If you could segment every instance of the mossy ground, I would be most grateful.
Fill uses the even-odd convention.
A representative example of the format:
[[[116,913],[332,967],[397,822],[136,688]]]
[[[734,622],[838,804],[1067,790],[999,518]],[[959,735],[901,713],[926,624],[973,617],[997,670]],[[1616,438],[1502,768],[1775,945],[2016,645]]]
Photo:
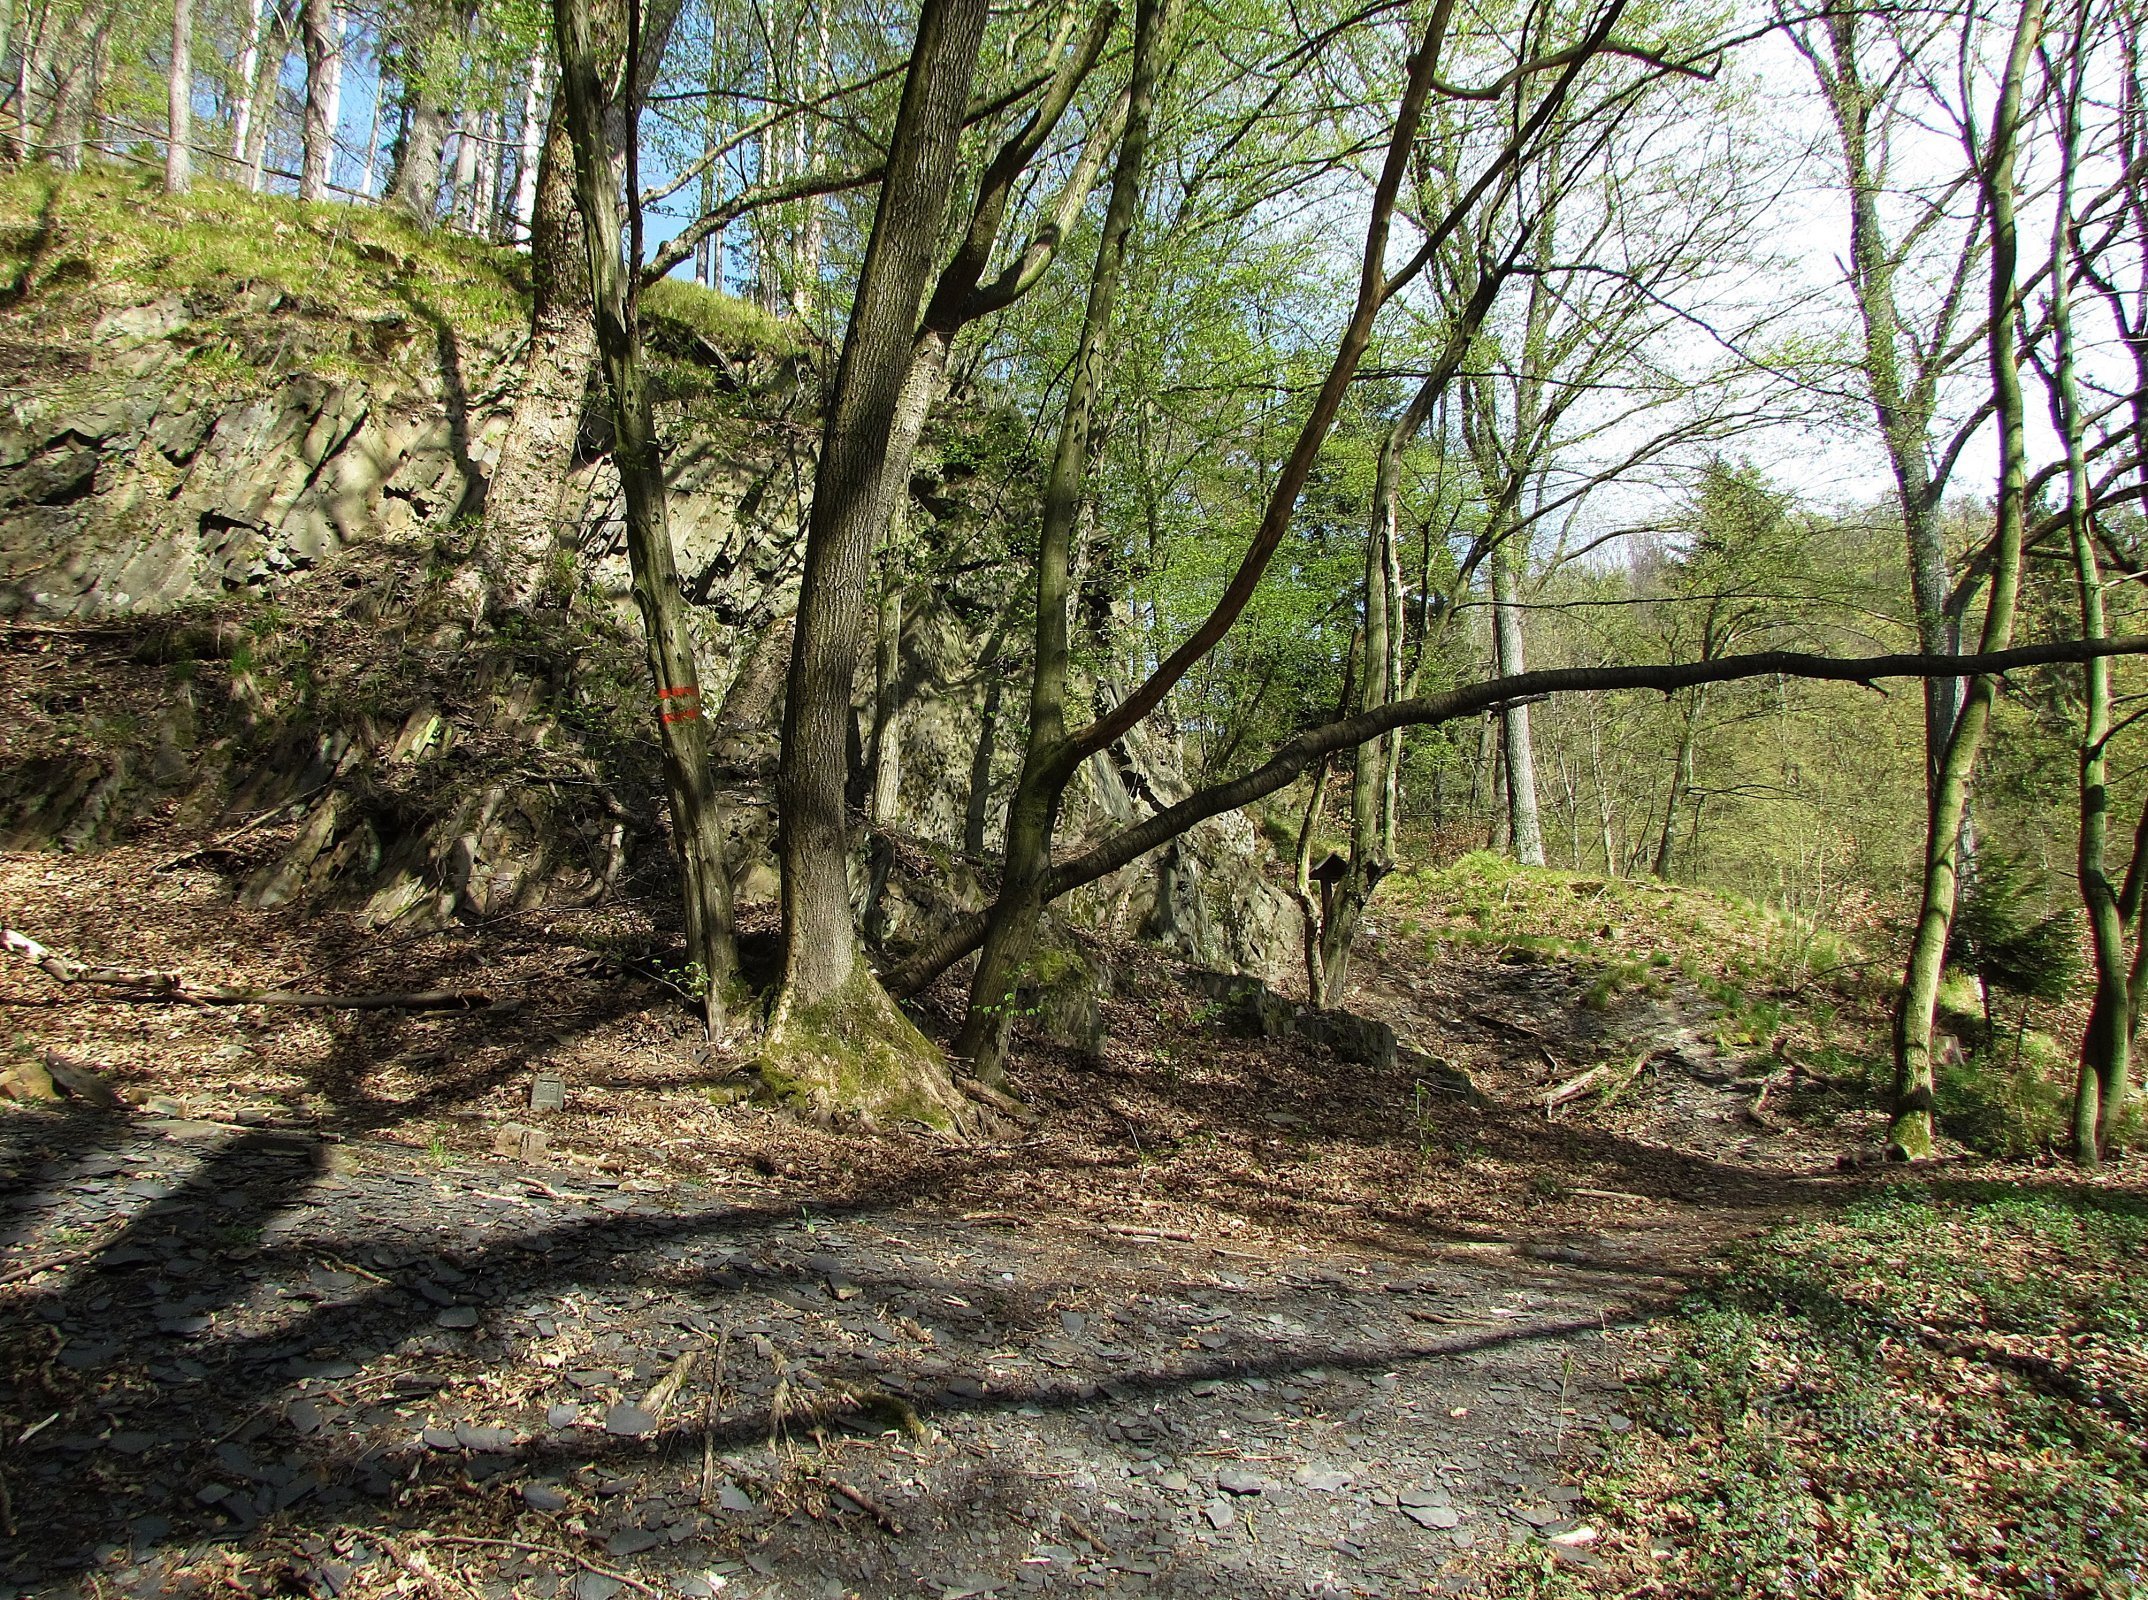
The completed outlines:
[[[0,178],[0,305],[118,286],[221,298],[247,286],[265,286],[297,302],[317,304],[351,320],[406,311],[411,285],[421,285],[428,304],[465,332],[512,328],[527,315],[527,257],[446,229],[424,231],[385,208],[296,201],[214,181],[199,182],[187,196],[166,196],[157,178],[130,167],[91,165],[75,175],[32,166]]]

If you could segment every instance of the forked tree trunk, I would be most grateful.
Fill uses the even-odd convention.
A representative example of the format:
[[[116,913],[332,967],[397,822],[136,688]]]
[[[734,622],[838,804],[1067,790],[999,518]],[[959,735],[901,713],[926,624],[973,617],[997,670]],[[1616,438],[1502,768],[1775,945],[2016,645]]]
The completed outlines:
[[[1927,654],[1945,654],[1960,649],[1948,604],[1952,583],[1942,511],[1947,479],[1934,471],[1931,431],[1938,388],[1919,370],[1903,371],[1903,328],[1894,286],[1901,261],[1896,244],[1888,238],[1880,209],[1883,181],[1876,173],[1871,123],[1883,93],[1864,81],[1857,28],[1863,14],[1846,5],[1827,12],[1828,62],[1811,54],[1836,125],[1851,213],[1850,283],[1857,301],[1863,333],[1860,371],[1893,476],[1906,538],[1911,591],[1920,648]],[[1936,795],[1944,752],[1961,699],[1960,680],[1932,679],[1924,683],[1927,800]],[[1948,339],[1942,335],[1925,359],[1937,360]]]
[[[1015,998],[1032,953],[1049,893],[1051,843],[1064,790],[1082,759],[1069,737],[1066,720],[1074,545],[1095,437],[1092,422],[1129,237],[1138,214],[1156,81],[1182,11],[1178,0],[1138,0],[1134,59],[1127,113],[1054,458],[1045,488],[1037,566],[1034,655],[1028,737],[1021,774],[1008,815],[1001,889],[976,970],[956,1048],[986,1084],[1002,1082]]]
[[[561,63],[560,99],[573,152],[575,194],[582,219],[596,336],[611,397],[615,433],[614,456],[625,500],[628,553],[636,602],[642,614],[676,847],[681,859],[687,956],[704,984],[705,1017],[711,1035],[722,1035],[735,966],[731,905],[721,807],[713,783],[697,669],[671,544],[662,458],[643,366],[634,280],[640,261],[624,259],[618,212],[618,189],[605,128],[605,94],[586,0],[555,0],[554,18]]]
[[[772,1092],[828,1111],[958,1126],[967,1112],[926,1041],[910,1026],[860,960],[848,882],[849,844],[844,806],[851,730],[851,699],[864,631],[867,575],[891,500],[907,484],[907,456],[899,480],[889,470],[890,440],[912,371],[915,324],[947,206],[961,129],[988,8],[984,0],[924,0],[819,456],[788,684],[779,772],[784,970],[764,1053],[764,1076]]]
[[[2005,650],[2011,641],[2021,568],[2026,474],[2023,405],[2014,324],[2018,292],[2015,164],[2021,121],[2022,83],[2041,31],[2045,0],[2024,0],[1992,121],[1981,178],[1991,225],[1991,269],[1987,342],[2001,461],[1992,575],[1979,649],[1985,653]],[[1929,809],[1922,900],[1895,1017],[1895,1076],[1888,1150],[1897,1159],[1921,1159],[1932,1153],[1935,1088],[1932,1038],[1938,994],[1959,885],[1961,836],[1971,778],[2000,684],[1989,676],[1971,679],[1945,747]]]

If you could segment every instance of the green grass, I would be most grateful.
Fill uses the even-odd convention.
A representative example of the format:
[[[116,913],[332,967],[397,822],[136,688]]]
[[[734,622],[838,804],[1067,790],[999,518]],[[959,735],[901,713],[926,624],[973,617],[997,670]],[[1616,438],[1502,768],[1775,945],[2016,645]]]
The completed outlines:
[[[90,292],[117,300],[140,301],[141,295],[106,296],[115,284],[235,303],[247,289],[267,288],[296,303],[350,319],[393,315],[443,318],[463,334],[515,326],[527,316],[526,257],[443,228],[428,233],[382,207],[299,202],[205,181],[184,197],[166,197],[157,178],[126,167],[93,165],[72,176],[34,165],[0,177],[0,309]]]
[[[728,355],[756,352],[780,357],[800,352],[802,345],[797,330],[745,300],[678,278],[666,277],[650,285],[642,294],[639,307],[653,344],[662,345],[667,328],[698,336]]]
[[[1824,1220],[1792,1225],[1762,1243],[1717,1288],[1691,1299],[1667,1333],[1669,1349],[1631,1402],[1642,1425],[1589,1487],[1588,1519],[1603,1530],[1596,1571],[1562,1570],[1540,1555],[1509,1558],[1496,1591],[1507,1595],[1884,1596],[1891,1600],[2148,1595],[2148,1202],[2137,1193],[2083,1188],[2028,1191],[1982,1185],[1899,1190]]]

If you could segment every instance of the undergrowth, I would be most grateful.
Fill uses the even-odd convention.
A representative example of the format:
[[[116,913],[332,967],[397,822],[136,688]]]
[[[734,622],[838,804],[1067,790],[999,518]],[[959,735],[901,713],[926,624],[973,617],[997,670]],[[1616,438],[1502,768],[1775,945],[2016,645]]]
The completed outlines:
[[[2148,1594],[2148,1199],[2125,1191],[1968,1185],[1901,1189],[1823,1220],[1789,1226],[1762,1243],[1718,1286],[1689,1300],[1669,1334],[1670,1348],[1633,1396],[1641,1425],[1589,1486],[1588,1521],[1601,1531],[1584,1566],[1538,1552],[1509,1558],[1494,1591],[1505,1596],[1887,1596],[1891,1600],[1959,1600],[1980,1596],[2133,1597]]]

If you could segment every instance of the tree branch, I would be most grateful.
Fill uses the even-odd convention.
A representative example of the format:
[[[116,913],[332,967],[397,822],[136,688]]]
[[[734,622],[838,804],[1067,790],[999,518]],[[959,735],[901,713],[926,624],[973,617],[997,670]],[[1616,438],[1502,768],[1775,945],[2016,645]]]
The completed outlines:
[[[1754,652],[1689,663],[1550,669],[1493,679],[1428,696],[1393,702],[1305,730],[1285,742],[1265,764],[1237,778],[1214,784],[1054,865],[1046,891],[1053,900],[1129,865],[1210,817],[1239,808],[1285,787],[1315,761],[1407,726],[1432,726],[1560,694],[1634,689],[1670,693],[1704,684],[1772,676],[1873,685],[1877,679],[1995,677],[2025,667],[2078,663],[2109,656],[2148,654],[2148,635],[2093,641],[2059,641],[1986,654],[1956,656],[1904,654],[1843,658],[1789,651]],[[982,943],[989,919],[979,911],[967,915],[882,975],[883,985],[896,996],[912,995]]]

